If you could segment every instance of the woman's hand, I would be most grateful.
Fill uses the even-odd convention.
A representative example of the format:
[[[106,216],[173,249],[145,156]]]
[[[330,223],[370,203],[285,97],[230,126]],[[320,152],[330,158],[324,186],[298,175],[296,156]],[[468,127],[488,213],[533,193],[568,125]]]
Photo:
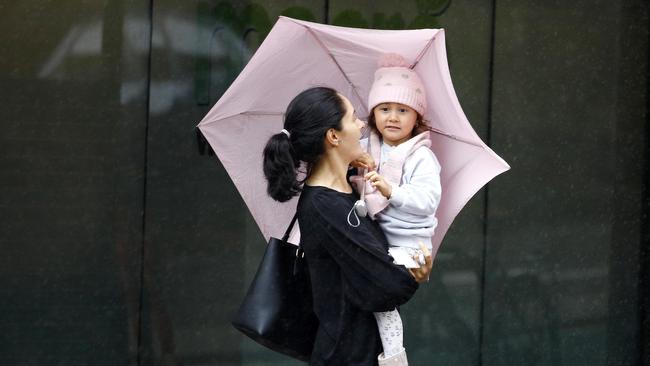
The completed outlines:
[[[368,170],[368,171],[376,169],[376,165],[374,160],[372,156],[368,153],[364,152],[360,157],[350,163],[351,166],[358,168],[364,168]]]
[[[425,263],[419,268],[408,269],[409,271],[418,283],[428,282],[432,267],[432,257],[431,253],[423,243],[419,242],[420,247],[424,255]],[[414,258],[416,262],[419,262],[419,258]]]
[[[392,193],[392,186],[380,175],[375,171],[369,171],[364,177],[365,180],[370,182],[373,187],[377,188],[380,192],[385,198],[389,199]]]

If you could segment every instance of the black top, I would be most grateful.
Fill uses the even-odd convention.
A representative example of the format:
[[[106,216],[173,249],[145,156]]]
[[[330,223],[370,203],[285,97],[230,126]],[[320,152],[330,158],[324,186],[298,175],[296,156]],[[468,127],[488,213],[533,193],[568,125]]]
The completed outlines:
[[[305,253],[311,277],[315,313],[320,322],[310,365],[377,365],[377,356],[383,351],[373,312],[392,310],[409,300],[419,285],[404,267],[393,264],[392,259],[387,253],[388,243],[378,226],[366,217],[360,219],[362,224],[355,228],[348,224],[347,217],[358,195],[339,192],[325,187],[304,185],[298,204],[298,217],[301,233],[301,245]]]

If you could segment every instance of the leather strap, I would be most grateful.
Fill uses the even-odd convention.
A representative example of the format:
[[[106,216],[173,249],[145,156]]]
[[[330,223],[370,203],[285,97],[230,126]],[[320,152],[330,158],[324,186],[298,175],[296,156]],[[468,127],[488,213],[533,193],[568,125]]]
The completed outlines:
[[[296,212],[293,217],[282,239],[282,241],[287,242],[290,234],[297,219],[297,212]]]

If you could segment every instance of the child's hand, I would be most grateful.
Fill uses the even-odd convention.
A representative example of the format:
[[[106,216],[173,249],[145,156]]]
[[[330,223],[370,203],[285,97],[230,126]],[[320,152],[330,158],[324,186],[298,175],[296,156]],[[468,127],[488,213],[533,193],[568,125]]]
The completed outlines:
[[[371,171],[364,176],[365,180],[370,182],[372,186],[378,189],[383,196],[389,199],[392,193],[392,186],[380,175],[375,171]]]
[[[368,170],[369,171],[373,170],[376,168],[374,160],[370,154],[366,152],[364,152],[360,157],[350,163],[351,166],[358,168],[364,168]]]

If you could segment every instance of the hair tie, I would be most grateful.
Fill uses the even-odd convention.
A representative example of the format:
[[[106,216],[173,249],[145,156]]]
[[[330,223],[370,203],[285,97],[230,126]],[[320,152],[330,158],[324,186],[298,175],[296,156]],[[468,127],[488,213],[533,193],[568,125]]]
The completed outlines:
[[[284,129],[283,130],[282,128],[281,133],[284,133],[289,139],[290,137],[290,132],[288,130]]]

